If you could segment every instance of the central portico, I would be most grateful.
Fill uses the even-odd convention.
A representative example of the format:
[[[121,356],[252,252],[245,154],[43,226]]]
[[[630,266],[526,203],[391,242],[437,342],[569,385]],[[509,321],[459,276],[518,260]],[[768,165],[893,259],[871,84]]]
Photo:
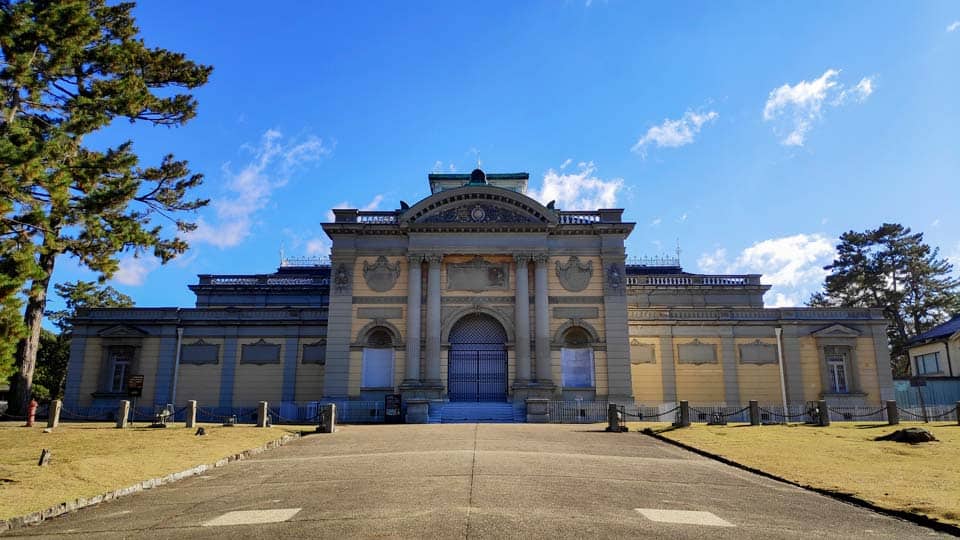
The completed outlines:
[[[391,212],[364,212],[353,209],[334,209],[335,221],[322,226],[332,240],[330,304],[324,396],[377,399],[399,390],[406,399],[465,401],[521,401],[531,398],[608,399],[632,402],[625,288],[624,241],[634,224],[621,222],[622,210],[562,211],[526,196],[528,174],[486,174],[479,170],[467,174],[431,174],[431,196]]]

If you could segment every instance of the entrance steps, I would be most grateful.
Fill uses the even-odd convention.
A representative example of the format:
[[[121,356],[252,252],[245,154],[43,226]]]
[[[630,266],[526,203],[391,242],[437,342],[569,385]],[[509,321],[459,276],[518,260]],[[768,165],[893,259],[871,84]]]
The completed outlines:
[[[429,419],[430,423],[511,423],[523,421],[522,412],[518,414],[514,407],[513,403],[505,402],[450,402],[431,404]]]

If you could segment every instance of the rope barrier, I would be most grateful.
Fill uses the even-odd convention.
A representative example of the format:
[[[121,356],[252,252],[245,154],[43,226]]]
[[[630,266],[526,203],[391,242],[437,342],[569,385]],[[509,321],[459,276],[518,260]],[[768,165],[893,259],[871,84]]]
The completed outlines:
[[[681,408],[678,406],[672,409],[655,414],[646,415],[642,413],[638,414],[627,413],[624,408],[619,411],[623,415],[642,419],[645,418],[657,418],[674,412],[679,410]]]
[[[795,414],[783,414],[777,413],[768,409],[760,408],[759,410],[764,413],[780,418],[788,419],[802,418],[806,416],[811,416],[816,409],[809,409],[803,413]]]
[[[949,416],[953,414],[957,411],[957,407],[955,407],[943,413],[935,415],[927,414],[928,415],[916,414],[904,409],[898,408],[900,412],[912,417],[926,420],[933,419],[941,418]]]
[[[92,420],[111,421],[110,414],[113,411],[104,411],[99,414],[95,415],[84,415],[77,412],[72,411],[66,408],[61,408],[61,415],[65,415],[74,419],[83,420]]]
[[[25,420],[28,418],[25,416],[18,416],[5,413],[1,413],[3,414],[0,414],[0,419],[7,419],[16,421]]]
[[[860,414],[856,414],[848,412],[841,411],[828,407],[828,411],[841,415],[845,418],[864,418],[872,416],[883,413],[887,409],[884,407],[868,413]]]
[[[694,408],[690,408],[690,410],[701,414],[721,417],[722,418],[726,418],[740,414],[749,410],[750,406],[748,406],[733,412],[727,413],[723,413],[716,410],[709,411],[705,411],[700,409]]]
[[[279,413],[276,409],[268,409],[268,412],[274,417],[278,419],[278,421],[290,423],[311,422],[318,421],[321,416],[319,412],[312,417],[301,420],[299,419],[288,418],[281,415]]]

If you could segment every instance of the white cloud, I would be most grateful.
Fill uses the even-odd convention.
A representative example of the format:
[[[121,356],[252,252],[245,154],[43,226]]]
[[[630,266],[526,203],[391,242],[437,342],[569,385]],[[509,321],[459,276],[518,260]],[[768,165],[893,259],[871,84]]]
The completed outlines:
[[[255,146],[244,145],[253,158],[235,173],[230,162],[224,164],[223,171],[227,179],[226,194],[213,200],[212,206],[217,219],[212,223],[201,216],[197,221],[198,228],[187,236],[191,243],[206,243],[222,248],[236,246],[247,238],[255,221],[256,213],[267,205],[273,192],[287,183],[287,177],[293,170],[330,154],[332,149],[316,136],[309,136],[301,141],[283,145],[281,132],[271,129],[264,133],[259,144]]]
[[[762,282],[773,286],[767,297],[767,303],[777,307],[801,305],[811,294],[819,289],[828,272],[822,269],[834,260],[835,252],[833,240],[818,234],[799,234],[791,236],[770,239],[758,242],[741,251],[734,260],[730,260],[725,248],[718,248],[713,253],[703,253],[697,261],[700,271],[709,273],[732,274],[754,273],[763,275]]]
[[[154,270],[160,266],[160,260],[153,256],[139,257],[130,255],[121,258],[119,262],[119,268],[112,278],[116,281],[124,285],[135,286],[140,286],[146,281],[146,277]]]
[[[645,157],[647,145],[653,144],[657,147],[680,147],[692,143],[695,137],[701,130],[704,125],[713,121],[720,116],[716,111],[709,111],[705,113],[700,113],[689,110],[680,118],[675,120],[665,119],[662,124],[652,127],[632,146],[632,151]]]
[[[331,245],[330,240],[324,236],[320,236],[311,239],[306,242],[306,252],[308,256],[328,256],[330,251]]]
[[[782,137],[781,143],[786,146],[803,146],[807,135],[816,121],[822,117],[824,105],[838,107],[850,101],[861,103],[874,92],[874,77],[863,77],[854,87],[847,87],[836,80],[840,73],[838,69],[828,69],[819,77],[811,81],[802,80],[794,85],[785,84],[771,91],[765,104],[763,112],[763,120],[769,122],[776,122],[775,133]]]
[[[684,223],[688,218],[688,213],[684,212],[678,219],[677,221],[680,223]]]
[[[659,226],[662,222],[662,219],[658,217],[651,221],[650,226],[655,227]]]
[[[614,178],[605,180],[595,175],[596,167],[593,162],[580,162],[577,167],[579,171],[563,174],[551,168],[545,173],[540,191],[532,190],[529,195],[545,204],[552,200],[556,201],[557,208],[568,210],[594,210],[600,208],[615,208],[618,191],[622,189],[624,182],[623,178]]]
[[[560,170],[564,169],[571,164],[573,160],[571,158],[567,158],[560,166]]]
[[[958,20],[951,23],[946,27],[946,31],[949,32],[953,32],[960,28],[960,20]]]

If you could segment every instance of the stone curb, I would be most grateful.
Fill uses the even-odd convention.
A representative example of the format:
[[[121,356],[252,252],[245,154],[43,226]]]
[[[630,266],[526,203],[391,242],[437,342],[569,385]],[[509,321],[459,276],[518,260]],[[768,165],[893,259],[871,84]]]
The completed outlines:
[[[897,510],[879,506],[872,502],[854,495],[835,491],[799,483],[750,466],[745,465],[724,457],[663,436],[647,428],[639,432],[658,440],[725,464],[760,476],[807,490],[844,502],[858,506],[886,515],[914,523],[940,532],[944,532],[954,536],[960,536],[960,526],[953,525],[928,516],[917,514],[902,510]]]
[[[189,469],[142,481],[132,485],[103,493],[87,498],[81,498],[61,503],[45,509],[0,521],[0,534],[10,531],[38,524],[48,519],[72,512],[77,510],[178,481],[233,462],[243,460],[262,453],[268,450],[282,446],[301,437],[302,433],[290,433],[278,439],[270,441],[263,445],[224,457],[210,464],[202,464]]]

